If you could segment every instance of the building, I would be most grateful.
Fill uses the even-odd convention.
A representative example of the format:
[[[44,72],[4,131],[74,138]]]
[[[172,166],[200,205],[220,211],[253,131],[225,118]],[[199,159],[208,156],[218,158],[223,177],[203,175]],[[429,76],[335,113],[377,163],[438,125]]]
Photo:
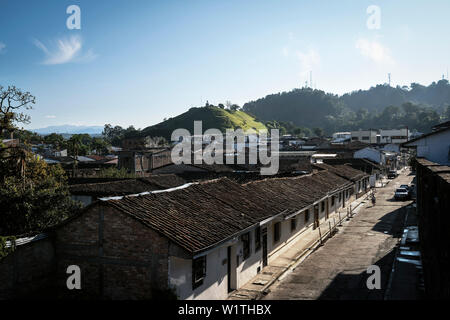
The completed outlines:
[[[342,143],[350,141],[352,136],[351,133],[352,132],[337,132],[332,135],[332,143]]]
[[[159,168],[172,163],[171,158],[171,149],[143,149],[141,150],[124,150],[118,152],[118,169],[125,168],[129,172],[141,176],[147,176],[151,174],[155,168]]]
[[[433,162],[443,165],[450,165],[450,126],[447,121],[447,126],[445,123],[440,125],[439,127],[435,127],[435,131],[423,135],[417,138],[408,141],[402,144],[402,147],[414,149],[417,157],[421,157]]]
[[[315,228],[332,213],[349,201],[353,193],[354,183],[325,169],[312,175],[293,178],[283,178],[267,179],[240,185],[225,178],[201,183],[188,184],[170,190],[151,192],[142,195],[107,198],[88,207],[78,216],[67,221],[56,229],[56,253],[62,258],[58,263],[61,272],[69,265],[75,264],[92,273],[83,285],[86,292],[113,299],[151,297],[153,288],[161,290],[173,290],[180,299],[225,299],[230,292],[246,283],[274,258],[290,247],[295,239],[306,230]],[[102,251],[92,251],[88,248],[102,246]],[[74,252],[75,245],[86,248]],[[100,285],[100,271],[104,280]]]
[[[96,178],[88,178],[83,180],[85,181],[94,180],[92,182],[69,185],[69,191],[73,200],[81,202],[84,207],[99,199],[104,197],[117,196],[122,196],[132,194],[136,194],[151,191],[167,189],[179,186],[185,184],[185,180],[173,174],[167,174],[165,175],[154,175],[145,178],[131,179],[124,179],[113,181],[103,181],[104,179],[99,180],[103,182],[95,182]]]
[[[358,141],[366,143],[373,144],[379,143],[377,140],[378,131],[377,130],[369,129],[371,130],[366,130],[352,131],[351,134],[351,141]]]
[[[378,143],[384,144],[385,143],[389,143],[398,144],[403,143],[409,140],[411,135],[410,129],[409,131],[408,128],[403,128],[401,129],[380,129],[379,134],[380,139]]]
[[[450,299],[450,279],[449,275],[450,263],[450,238],[448,235],[450,228],[450,167],[429,161],[423,158],[418,158],[415,164],[416,168],[417,188],[417,210],[419,221],[419,233],[421,257],[424,276],[426,299]]]
[[[362,171],[366,173],[370,176],[369,179],[369,183],[371,187],[375,187],[377,181],[381,178],[381,174],[385,173],[382,166],[371,161],[366,159],[354,158],[331,158],[322,160],[324,163],[330,165],[348,165],[354,169]]]
[[[327,153],[316,153],[311,156],[311,162],[314,163],[323,163],[325,159],[332,159],[337,157],[337,154]]]
[[[366,147],[366,148],[359,150],[354,153],[354,158],[365,159],[367,159],[378,164],[386,164],[386,157],[385,153],[381,150],[371,147]]]
[[[4,146],[5,144],[5,147],[18,147],[20,143],[19,139],[15,139],[11,138],[13,139],[4,139],[1,141]]]
[[[270,178],[240,184],[224,178],[197,183],[188,183],[178,187],[132,195],[103,198],[85,207],[83,211],[47,231],[48,236],[44,247],[40,247],[39,242],[34,242],[35,254],[27,255],[27,265],[39,265],[41,256],[47,257],[45,270],[33,273],[33,279],[21,285],[23,290],[36,284],[40,272],[46,272],[45,279],[52,279],[48,271],[55,270],[55,277],[48,283],[39,283],[40,289],[48,286],[69,297],[76,297],[80,293],[84,298],[129,299],[145,299],[172,292],[180,299],[225,299],[234,290],[239,288],[250,280],[274,259],[288,249],[303,235],[314,230],[337,211],[363,192],[361,183],[368,175],[346,166],[328,166],[310,174],[296,177]],[[70,291],[66,289],[67,269],[69,265],[78,265],[82,271],[82,292],[76,290]],[[23,262],[16,260],[26,258],[17,250],[0,263],[0,269],[9,273],[12,269],[10,264]],[[15,292],[13,280],[7,284],[3,292]],[[17,278],[23,278],[22,269],[17,271]]]
[[[354,194],[356,198],[358,198],[367,192],[370,186],[369,175],[362,171],[352,168],[351,166],[338,164],[331,165],[323,163],[319,164],[315,164],[312,166],[320,170],[325,170],[352,182],[352,189],[348,191],[350,191],[350,195]]]

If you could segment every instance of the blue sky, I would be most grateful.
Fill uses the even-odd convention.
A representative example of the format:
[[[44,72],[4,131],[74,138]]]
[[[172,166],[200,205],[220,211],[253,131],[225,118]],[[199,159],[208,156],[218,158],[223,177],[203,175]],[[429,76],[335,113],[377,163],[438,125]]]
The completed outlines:
[[[37,103],[31,113],[32,123],[25,128],[37,128],[60,124],[102,125],[106,123],[143,128],[186,111],[190,107],[203,105],[207,101],[216,104],[229,100],[240,105],[263,96],[303,86],[313,71],[313,86],[326,91],[341,94],[387,82],[387,74],[392,73],[392,85],[406,85],[417,82],[427,85],[440,79],[449,66],[450,0],[421,1],[403,0],[372,1],[358,0],[287,1],[245,0],[208,1],[90,0],[52,1],[0,0],[0,85],[15,85],[36,95]],[[68,30],[66,8],[77,4],[81,10],[81,30]],[[380,8],[380,29],[369,29],[367,8],[373,4]]]

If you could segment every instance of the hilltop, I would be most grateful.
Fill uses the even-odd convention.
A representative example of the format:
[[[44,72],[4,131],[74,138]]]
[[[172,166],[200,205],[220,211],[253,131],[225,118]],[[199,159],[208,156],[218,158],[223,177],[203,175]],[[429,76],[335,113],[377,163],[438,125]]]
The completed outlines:
[[[204,107],[195,107],[190,109],[186,112],[177,116],[164,121],[155,125],[144,128],[140,133],[144,136],[161,136],[170,139],[171,135],[174,130],[182,128],[186,129],[193,134],[194,132],[194,121],[202,121],[202,126],[203,132],[208,129],[213,128],[221,130],[223,133],[227,129],[236,129],[240,128],[246,131],[266,131],[267,129],[265,125],[257,120],[252,116],[243,111],[239,110],[234,111],[212,106],[206,106]]]

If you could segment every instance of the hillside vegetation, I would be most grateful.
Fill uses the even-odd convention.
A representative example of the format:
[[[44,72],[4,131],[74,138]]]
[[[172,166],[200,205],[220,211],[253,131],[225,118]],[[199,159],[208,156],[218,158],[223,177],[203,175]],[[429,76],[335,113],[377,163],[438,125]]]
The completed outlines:
[[[412,130],[416,129],[421,132],[428,132],[435,125],[442,121],[450,120],[450,86],[447,80],[440,80],[439,82],[433,83],[428,87],[413,83],[410,87],[391,87],[387,85],[381,85],[365,90],[361,90],[340,96],[309,88],[295,89],[289,92],[284,92],[276,94],[272,94],[258,100],[249,102],[243,106],[243,110],[266,122],[274,120],[281,123],[289,123],[289,127],[299,132],[307,128],[311,129],[320,128],[327,134],[342,130],[353,130],[373,128],[396,128],[408,126]]]
[[[155,125],[146,128],[141,131],[142,136],[161,136],[170,140],[172,132],[177,129],[186,129],[192,134],[194,134],[194,121],[202,121],[202,128],[203,132],[208,129],[213,128],[218,129],[224,132],[228,129],[236,129],[240,128],[246,131],[254,131],[259,132],[267,130],[266,126],[262,123],[258,121],[252,116],[240,110],[228,110],[213,106],[206,106],[204,107],[195,107],[190,109],[184,113]]]

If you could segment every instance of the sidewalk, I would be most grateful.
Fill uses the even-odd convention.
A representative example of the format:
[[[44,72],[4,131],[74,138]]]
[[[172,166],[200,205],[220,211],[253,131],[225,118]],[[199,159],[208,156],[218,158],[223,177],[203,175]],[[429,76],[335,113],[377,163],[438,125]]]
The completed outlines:
[[[349,204],[344,208],[340,208],[339,211],[329,215],[329,219],[321,223],[317,229],[313,230],[310,228],[300,235],[293,245],[277,257],[269,262],[268,266],[262,269],[260,273],[240,288],[229,295],[228,300],[256,300],[261,298],[268,292],[268,288],[276,281],[282,277],[304,260],[317,248],[324,242],[330,237],[330,222],[331,224],[331,235],[335,233],[335,229],[347,220],[347,208],[352,208],[352,215],[357,213],[365,202],[367,195],[364,195]],[[340,215],[341,221],[338,220]]]

